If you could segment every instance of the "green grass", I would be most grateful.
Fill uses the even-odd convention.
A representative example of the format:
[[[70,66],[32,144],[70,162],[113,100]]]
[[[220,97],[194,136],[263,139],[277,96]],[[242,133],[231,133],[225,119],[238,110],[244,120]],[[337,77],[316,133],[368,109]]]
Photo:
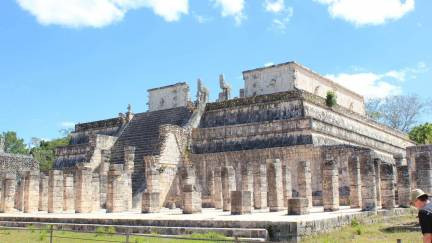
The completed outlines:
[[[58,243],[84,243],[107,242],[125,242],[126,237],[119,235],[109,235],[113,233],[113,229],[104,227],[96,228],[96,232],[90,233],[80,233],[60,231],[54,231],[53,236],[53,242]],[[32,227],[28,227],[27,230],[20,230],[0,229],[0,243],[48,243],[50,235],[49,229],[36,229]],[[137,236],[132,236],[128,239],[130,243],[186,243],[213,242],[218,242],[210,240],[228,240],[227,238],[220,234],[213,232],[209,232],[205,234],[193,234],[189,236],[183,236],[191,239],[189,240],[186,239],[158,238],[156,234],[152,234],[153,237]],[[204,241],[194,240],[192,239],[209,239]]]
[[[339,230],[324,234],[317,235],[309,237],[303,239],[301,243],[342,243],[346,242],[355,243],[371,242],[378,243],[395,243],[398,239],[402,239],[402,242],[421,242],[422,237],[421,232],[407,230],[407,227],[403,228],[394,226],[411,226],[417,224],[417,218],[413,215],[397,217],[385,221],[381,220],[374,224],[366,223],[357,220],[353,220],[350,225],[344,227]]]

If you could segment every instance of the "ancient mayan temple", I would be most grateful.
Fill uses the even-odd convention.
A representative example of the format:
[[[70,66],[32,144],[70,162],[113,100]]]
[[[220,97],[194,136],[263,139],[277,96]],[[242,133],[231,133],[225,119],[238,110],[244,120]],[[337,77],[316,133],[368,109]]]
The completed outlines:
[[[337,211],[341,205],[365,210],[390,209],[398,206],[409,207],[409,190],[418,187],[432,194],[432,146],[418,146],[407,138],[406,134],[373,121],[366,116],[364,97],[294,62],[290,62],[243,72],[244,88],[240,90],[239,98],[230,98],[232,89],[221,74],[219,78],[221,91],[216,102],[208,103],[209,93],[199,79],[196,101],[192,102],[189,97],[189,86],[185,82],[149,90],[148,112],[134,113],[131,107],[116,117],[104,120],[76,124],[69,146],[57,148],[54,168],[49,174],[34,178],[29,174],[28,181],[36,180],[38,184],[39,210],[51,212],[73,211],[78,212],[92,212],[105,208],[107,213],[139,210],[143,213],[157,213],[162,207],[181,208],[185,214],[202,212],[202,208],[209,207],[229,211],[234,215],[251,213],[255,209],[267,209],[271,212],[285,210],[290,214],[305,214],[314,206],[323,206],[325,211]],[[11,200],[14,194],[6,193],[15,184],[15,177],[10,175],[2,180],[3,205]],[[328,91],[333,91],[337,96],[337,104],[330,107],[325,103]]]

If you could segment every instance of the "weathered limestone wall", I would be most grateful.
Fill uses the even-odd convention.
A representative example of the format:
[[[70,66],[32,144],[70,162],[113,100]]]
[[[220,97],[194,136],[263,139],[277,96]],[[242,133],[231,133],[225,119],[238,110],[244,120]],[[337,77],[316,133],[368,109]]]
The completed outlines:
[[[245,83],[245,96],[247,97],[289,91],[296,89],[300,89],[319,96],[325,98],[328,91],[332,91],[335,92],[338,98],[338,103],[342,106],[353,111],[361,114],[365,114],[364,100],[362,96],[328,79],[321,76],[307,68],[293,62],[289,62],[264,68],[260,68],[243,72],[243,76]]]
[[[156,88],[148,90],[149,96],[149,100],[148,104],[150,113],[152,111],[168,109],[183,106],[187,106],[189,101],[189,86],[185,83],[177,83],[177,84]]]
[[[85,143],[79,144],[75,144],[57,148],[56,151],[56,159],[55,163],[54,168],[64,170],[73,170],[75,165],[81,163],[87,163],[95,172],[101,164],[102,160],[102,151],[105,150],[111,149],[118,137],[99,134],[90,133],[87,138],[89,140]]]
[[[427,175],[429,169],[427,169],[428,167],[428,163],[424,163],[428,160],[425,157],[427,153],[432,154],[432,145],[419,145],[421,146],[416,146],[408,147],[407,150],[406,154],[407,154],[406,158],[408,167],[409,167],[409,171],[411,179],[411,184],[413,188],[418,188],[422,186],[426,187],[426,184],[420,185],[418,183],[420,176],[417,170],[419,169],[423,172],[419,172],[424,176]],[[422,165],[418,166],[417,163],[417,157],[424,152],[423,156],[419,156],[423,158],[424,158]],[[423,181],[426,183],[425,179]],[[422,183],[421,181],[420,184]]]
[[[246,97],[254,96],[258,95],[275,93],[280,92],[292,90],[294,89],[294,70],[293,66],[288,64],[289,65],[279,65],[273,66],[266,68],[257,69],[243,72],[243,77],[245,84],[245,88],[244,92]]]

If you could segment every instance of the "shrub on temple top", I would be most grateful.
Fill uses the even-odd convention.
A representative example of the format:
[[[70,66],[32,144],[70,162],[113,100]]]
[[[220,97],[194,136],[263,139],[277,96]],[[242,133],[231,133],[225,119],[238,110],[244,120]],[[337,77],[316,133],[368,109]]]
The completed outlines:
[[[336,92],[331,91],[328,91],[326,97],[326,105],[330,107],[332,107],[336,105],[337,103],[337,97],[335,93]]]

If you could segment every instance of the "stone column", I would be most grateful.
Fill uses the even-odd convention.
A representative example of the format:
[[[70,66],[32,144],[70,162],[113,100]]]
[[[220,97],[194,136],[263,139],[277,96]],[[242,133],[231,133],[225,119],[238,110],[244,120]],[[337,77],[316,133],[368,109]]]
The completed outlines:
[[[283,191],[284,197],[283,199],[284,203],[284,207],[287,208],[288,206],[288,199],[292,198],[292,183],[291,172],[288,166],[287,165],[283,165],[285,166],[282,166],[282,173]]]
[[[398,199],[398,203],[400,207],[410,207],[410,201],[411,183],[411,179],[409,171],[409,167],[406,165],[402,165],[397,167],[397,181]]]
[[[250,191],[252,196],[253,188],[253,168],[247,164],[243,164],[241,167],[241,191]],[[251,195],[250,200],[251,200],[250,205],[253,205],[253,199]],[[244,200],[244,197],[241,198]]]
[[[267,169],[266,165],[258,163],[256,167],[255,166],[254,177],[254,194],[253,192],[254,200],[254,205],[255,209],[263,209],[267,208]]]
[[[25,187],[24,194],[24,212],[27,213],[33,213],[38,211],[39,193],[39,171],[37,170],[35,171],[30,171],[26,173]]]
[[[2,193],[2,204],[1,202],[2,208],[1,212],[8,213],[13,212],[15,211],[14,207],[15,203],[16,185],[16,175],[12,173],[6,173],[3,180]]]
[[[100,197],[101,207],[106,208],[107,194],[108,174],[110,161],[111,151],[109,150],[102,150],[101,153],[102,161],[101,159],[101,164],[99,168],[100,184]]]
[[[350,180],[350,207],[353,208],[360,208],[362,199],[361,194],[362,191],[361,186],[361,184],[360,161],[358,156],[353,156],[349,158],[348,164],[349,164],[348,168]]]
[[[252,203],[251,205],[252,199],[252,195],[251,191],[231,191],[231,214],[234,215],[250,214],[252,210]]]
[[[208,207],[213,208],[215,207],[214,204],[215,185],[215,181],[214,177],[215,177],[213,169],[208,167],[207,170],[207,178],[206,178],[208,193],[209,198]]]
[[[270,212],[275,212],[280,211],[284,209],[284,201],[282,177],[282,167],[281,163],[279,159],[266,159],[267,169],[268,192]]]
[[[377,207],[380,208],[382,207],[381,188],[381,175],[380,171],[381,169],[381,165],[382,163],[380,159],[375,159],[374,162],[375,169],[376,183],[377,202]]]
[[[111,164],[108,173],[108,179],[107,202],[107,213],[121,212],[125,211],[126,207],[124,199],[124,195],[125,191],[124,184],[125,186],[123,175],[123,164]]]
[[[18,184],[17,185],[15,203],[15,208],[20,211],[23,212],[24,210],[24,203],[25,189],[26,179],[25,174],[21,173],[20,174],[20,180]]]
[[[308,207],[311,208],[313,207],[312,202],[312,189],[310,162],[308,161],[301,161],[298,163],[297,172],[297,180],[299,195],[299,197],[303,198],[307,198],[308,202]]]
[[[135,149],[135,147],[131,146],[127,146],[125,147],[124,148],[124,171],[126,172],[125,177],[126,175],[125,182],[125,193],[124,197],[125,201],[126,209],[128,211],[132,209],[132,199],[133,195],[132,188],[132,176],[134,169]]]
[[[98,173],[93,173],[92,176],[92,180],[91,184],[92,190],[92,205],[91,203],[92,208],[91,210],[92,212],[99,211],[101,207],[100,196],[100,178]]]
[[[322,190],[323,196],[323,201],[324,211],[335,211],[339,210],[339,180],[337,163],[333,160],[325,160],[323,168],[323,192]]]
[[[223,205],[222,190],[221,168],[218,166],[216,166],[214,172],[214,193],[213,197],[214,207],[217,209],[222,209]]]
[[[200,213],[202,210],[202,205],[201,192],[197,191],[197,190],[194,185],[188,184],[187,184],[183,186],[183,214],[187,214]]]
[[[158,170],[159,165],[156,161],[150,160],[146,160],[144,166],[145,166],[146,184],[146,190],[143,194],[142,199],[142,213],[155,213],[160,211],[161,204],[160,201],[160,185],[159,180],[160,174]]]
[[[362,210],[367,211],[373,211],[377,210],[377,193],[376,189],[377,187],[374,161],[370,158],[368,158],[362,163],[361,168],[361,172],[363,180],[362,181]]]
[[[48,211],[48,182],[49,180],[47,175],[43,174],[40,175],[39,188],[39,211]]]
[[[221,173],[222,183],[223,204],[223,211],[231,211],[231,191],[235,191],[236,190],[236,186],[235,173],[234,168],[231,166],[224,166]]]
[[[92,210],[92,202],[93,204],[92,197],[93,192],[92,189],[92,168],[81,165],[77,167],[75,174],[75,213],[90,213]]]
[[[63,171],[59,170],[53,170],[49,171],[49,177],[48,198],[48,212],[51,213],[58,213],[63,211]]]
[[[394,168],[392,164],[384,163],[382,163],[380,168],[381,178],[382,201],[382,207],[385,209],[392,209],[396,207],[395,196],[395,183]]]
[[[74,187],[74,179],[73,175],[64,174],[64,179],[63,183],[64,187],[64,199],[63,210],[66,211],[75,211],[75,206]]]
[[[432,165],[431,156],[430,152],[421,152],[416,154],[415,160],[416,170],[416,178],[417,188],[421,189],[430,196],[432,193]]]

